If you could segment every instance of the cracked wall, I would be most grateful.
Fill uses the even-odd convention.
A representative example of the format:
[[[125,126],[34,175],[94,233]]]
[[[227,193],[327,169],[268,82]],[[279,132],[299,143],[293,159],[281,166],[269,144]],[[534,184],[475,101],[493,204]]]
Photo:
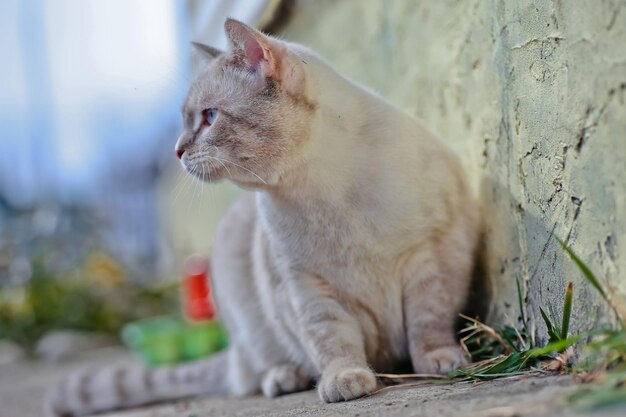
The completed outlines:
[[[626,295],[626,74],[626,1],[417,1],[320,0],[315,2],[302,1],[287,29],[284,37],[312,46],[350,77],[371,87],[421,119],[462,154],[485,208],[487,244],[487,272],[494,286],[493,320],[520,323],[516,286],[517,277],[522,284],[528,321],[544,335],[537,308],[550,303],[560,312],[566,281],[573,280],[575,289],[573,325],[584,329],[598,320],[610,320],[607,309],[559,247],[556,237],[563,238],[598,275],[615,298]]]

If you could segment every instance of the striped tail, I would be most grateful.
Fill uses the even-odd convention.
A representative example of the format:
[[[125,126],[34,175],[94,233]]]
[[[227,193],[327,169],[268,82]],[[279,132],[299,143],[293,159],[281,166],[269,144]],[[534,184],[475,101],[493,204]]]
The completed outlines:
[[[97,412],[108,411],[204,394],[219,394],[227,392],[227,351],[223,351],[201,361],[169,367],[150,369],[135,367],[104,367],[97,369],[86,369],[70,376],[61,382],[50,392],[45,405],[47,415],[51,417],[74,417],[92,414]]]

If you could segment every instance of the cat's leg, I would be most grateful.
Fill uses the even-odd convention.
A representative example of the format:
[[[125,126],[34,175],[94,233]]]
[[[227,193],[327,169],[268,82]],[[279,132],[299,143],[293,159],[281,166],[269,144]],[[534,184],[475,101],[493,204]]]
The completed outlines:
[[[235,345],[229,349],[229,365],[227,378],[229,388],[231,393],[237,396],[245,396],[258,393],[260,385],[260,375],[252,367],[248,360],[249,356],[242,347]]]
[[[242,396],[259,392],[263,374],[275,364],[284,362],[286,358],[272,336],[272,331],[263,314],[258,314],[263,310],[260,300],[260,296],[254,283],[251,257],[253,237],[256,226],[256,208],[253,194],[247,194],[235,203],[223,217],[217,229],[216,240],[212,255],[212,269],[214,296],[217,304],[220,318],[228,330],[231,347],[229,351],[229,367],[227,377],[231,394]]]
[[[466,300],[471,276],[473,251],[474,247],[469,234],[464,234],[462,230],[457,230],[447,236],[440,236],[436,244],[413,255],[407,265],[407,274],[403,290],[403,297],[407,337],[412,363],[416,373],[447,373],[466,363],[466,355],[457,341],[455,333],[455,322]]]
[[[326,283],[321,278],[307,274],[301,273],[289,281],[292,304],[297,318],[300,340],[310,359],[322,374],[317,387],[320,398],[326,402],[335,402],[349,400],[361,397],[375,390],[377,386],[376,377],[367,364],[362,331],[356,319],[334,298]]]
[[[281,395],[305,390],[312,386],[312,377],[300,366],[291,363],[287,363],[275,366],[268,370],[263,377],[262,384],[262,391],[265,396],[271,398]]]

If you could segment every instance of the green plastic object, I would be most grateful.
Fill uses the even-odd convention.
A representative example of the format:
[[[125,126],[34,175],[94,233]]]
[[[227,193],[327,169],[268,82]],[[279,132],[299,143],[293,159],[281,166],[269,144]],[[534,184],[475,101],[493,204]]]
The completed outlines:
[[[124,343],[141,357],[149,366],[159,366],[200,359],[219,351],[227,346],[228,340],[226,331],[220,323],[214,320],[191,322],[175,316],[162,316],[129,323],[123,327],[121,336]]]

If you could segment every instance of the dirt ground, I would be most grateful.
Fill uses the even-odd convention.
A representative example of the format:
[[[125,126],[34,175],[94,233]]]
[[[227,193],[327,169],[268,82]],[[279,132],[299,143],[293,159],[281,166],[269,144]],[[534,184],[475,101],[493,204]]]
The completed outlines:
[[[525,416],[556,417],[560,416],[621,417],[626,416],[626,406],[592,413],[575,410],[565,405],[563,397],[579,388],[569,377],[534,377],[525,379],[503,379],[485,383],[459,383],[454,385],[434,386],[395,389],[356,401],[337,404],[321,404],[313,391],[268,400],[262,397],[252,397],[240,399],[217,397],[209,397],[109,414],[108,417],[212,417],[217,416],[240,417],[264,416],[283,417],[297,416],[312,417],[371,417],[375,416],[404,417],[412,416],[431,417],[520,417]],[[49,363],[24,361],[0,366],[0,417],[37,417],[43,415],[42,404],[45,390],[62,376],[76,368],[132,360],[126,352],[118,348],[112,348],[91,353],[82,357],[60,363]]]

